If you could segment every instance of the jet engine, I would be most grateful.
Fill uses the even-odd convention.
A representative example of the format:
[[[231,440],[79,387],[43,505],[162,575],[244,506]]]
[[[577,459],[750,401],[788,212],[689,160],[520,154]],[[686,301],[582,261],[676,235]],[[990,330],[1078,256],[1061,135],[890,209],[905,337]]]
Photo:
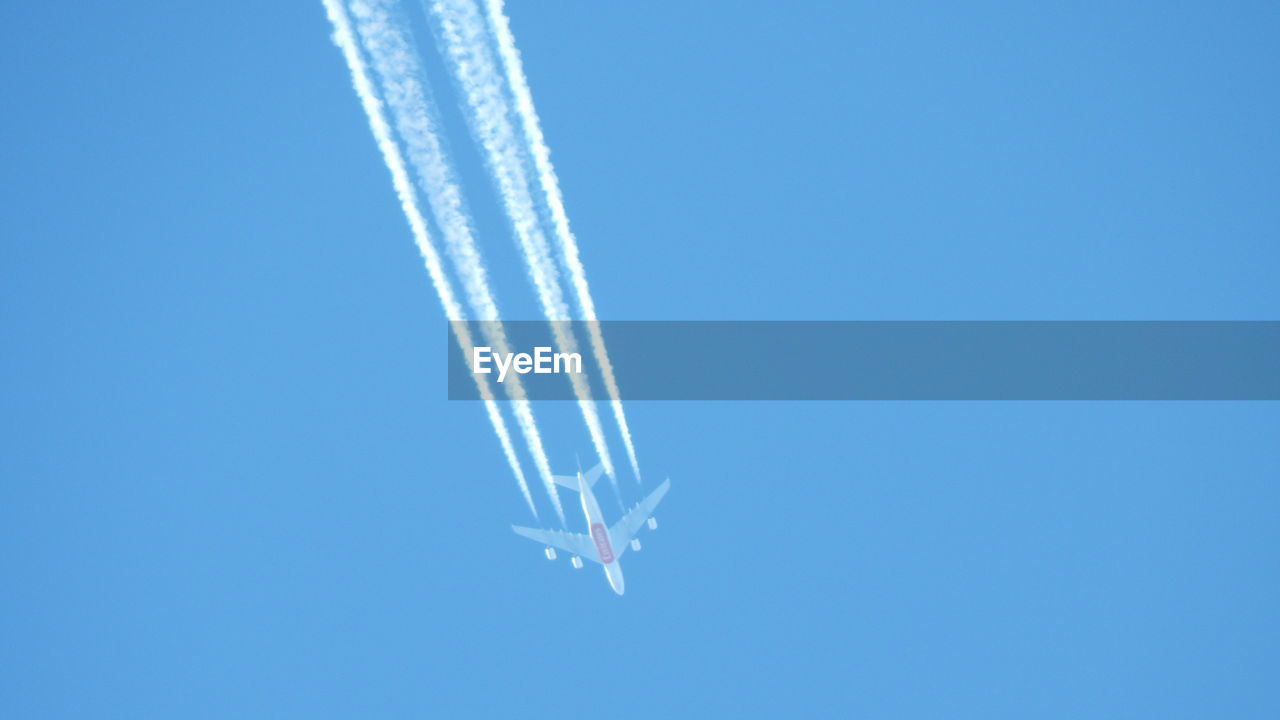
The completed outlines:
[[[658,526],[656,518],[652,516],[647,519],[647,525],[650,530],[656,530]]]
[[[584,566],[581,557],[575,556],[571,558],[571,564],[574,569],[580,569]]]
[[[640,542],[638,538],[633,538],[630,542],[631,549],[637,552],[641,550],[641,546]]]
[[[545,555],[548,560],[555,560],[557,556],[554,548],[547,546],[544,551]]]

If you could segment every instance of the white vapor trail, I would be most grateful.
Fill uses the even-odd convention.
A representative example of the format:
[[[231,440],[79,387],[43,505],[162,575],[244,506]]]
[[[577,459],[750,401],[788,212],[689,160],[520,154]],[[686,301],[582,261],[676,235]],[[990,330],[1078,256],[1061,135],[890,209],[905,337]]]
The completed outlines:
[[[430,7],[437,19],[443,48],[451,63],[470,110],[469,120],[493,174],[507,214],[512,223],[541,305],[561,352],[577,352],[577,344],[568,321],[572,319],[560,285],[558,271],[547,240],[541,229],[507,104],[500,81],[501,75],[488,43],[484,21],[474,3],[435,0]],[[583,375],[569,374],[573,389],[598,456],[616,489],[616,474],[587,381]]]
[[[464,205],[462,194],[434,123],[434,114],[418,54],[403,26],[394,18],[388,0],[353,0],[350,7],[361,42],[380,81],[384,99],[390,109],[408,158],[416,174],[445,240],[446,249],[462,283],[471,309],[481,322],[480,328],[486,342],[500,353],[510,353],[510,347]],[[512,375],[504,384],[513,402],[513,411],[544,485],[563,524],[566,519],[531,407],[519,376]]]
[[[395,191],[446,315],[451,320],[459,320],[465,317],[430,239],[422,212],[419,208],[404,160],[394,139],[364,59],[361,55],[347,13],[339,0],[323,0],[327,15],[334,29],[333,40],[341,51],[351,72],[353,84],[369,121],[370,127],[390,173]],[[505,455],[524,497],[535,517],[537,513],[526,479],[517,457],[507,428],[487,379],[475,376],[487,413],[502,446]],[[451,323],[458,345],[469,358],[473,344],[468,327],[462,323]]]
[[[601,331],[575,237],[570,229],[558,178],[550,159],[550,150],[543,134],[519,53],[503,7],[503,0],[484,0],[506,77],[540,185],[546,200],[555,233],[583,318],[587,323],[593,353],[601,369],[615,419],[619,427],[637,483],[640,479],[640,470],[630,430],[624,413],[619,391]]]

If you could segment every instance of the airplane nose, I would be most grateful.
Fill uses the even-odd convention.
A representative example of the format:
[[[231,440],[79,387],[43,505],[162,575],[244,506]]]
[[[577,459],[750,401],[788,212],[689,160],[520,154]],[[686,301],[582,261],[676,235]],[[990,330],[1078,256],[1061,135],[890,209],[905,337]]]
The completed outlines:
[[[624,594],[625,588],[625,583],[620,566],[615,562],[606,566],[606,574],[610,585],[614,592],[620,596]]]

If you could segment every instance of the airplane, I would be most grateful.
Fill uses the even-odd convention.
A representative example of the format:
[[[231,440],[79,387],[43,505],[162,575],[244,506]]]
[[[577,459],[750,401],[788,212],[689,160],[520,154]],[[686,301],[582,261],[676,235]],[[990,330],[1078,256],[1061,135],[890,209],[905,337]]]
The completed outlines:
[[[576,569],[583,568],[582,557],[602,564],[610,586],[616,594],[623,595],[625,588],[623,576],[618,560],[628,547],[637,551],[641,549],[640,541],[635,536],[646,523],[650,530],[657,528],[657,522],[652,513],[669,488],[669,478],[611,527],[606,528],[601,510],[591,489],[603,472],[603,465],[599,464],[584,474],[579,468],[577,476],[553,476],[556,484],[579,491],[590,534],[512,526],[516,533],[545,545],[545,554],[548,560],[556,560],[555,547],[572,554],[571,565]]]

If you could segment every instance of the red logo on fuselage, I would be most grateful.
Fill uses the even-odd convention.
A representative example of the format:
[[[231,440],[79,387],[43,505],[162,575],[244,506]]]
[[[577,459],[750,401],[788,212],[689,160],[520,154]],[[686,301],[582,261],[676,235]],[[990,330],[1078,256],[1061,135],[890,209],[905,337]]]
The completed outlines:
[[[591,534],[597,548],[602,564],[608,564],[614,561],[614,557],[606,527],[601,523],[594,523],[591,527]]]

